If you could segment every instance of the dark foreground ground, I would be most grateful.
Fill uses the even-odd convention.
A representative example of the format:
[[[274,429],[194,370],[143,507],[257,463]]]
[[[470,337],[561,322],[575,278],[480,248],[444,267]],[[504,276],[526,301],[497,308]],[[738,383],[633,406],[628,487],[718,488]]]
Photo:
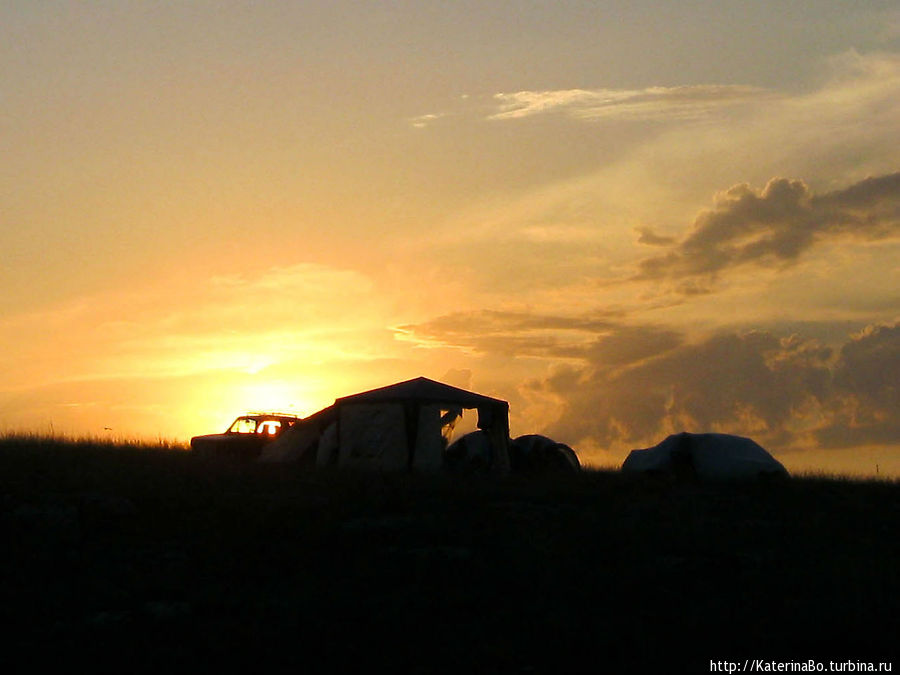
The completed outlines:
[[[767,484],[711,485],[628,479],[617,474],[593,472],[565,480],[489,480],[313,473],[294,467],[205,465],[185,452],[0,439],[0,615],[5,643],[0,664],[49,662],[67,672],[79,666],[128,672],[225,665],[243,670],[445,672],[710,672],[710,661],[765,660],[895,662],[900,623],[900,484],[801,478]]]

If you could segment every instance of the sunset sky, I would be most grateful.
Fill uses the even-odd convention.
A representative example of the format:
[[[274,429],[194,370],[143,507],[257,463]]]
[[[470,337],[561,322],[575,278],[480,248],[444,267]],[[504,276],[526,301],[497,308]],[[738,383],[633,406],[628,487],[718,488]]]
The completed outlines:
[[[900,476],[900,9],[896,0],[541,1],[373,2],[41,2],[5,0],[0,12],[0,430],[175,438],[219,431],[248,408],[312,413],[341,396],[422,375],[510,400],[512,434],[544,433],[571,445],[588,465],[619,465],[629,449],[653,445],[673,431],[720,431],[753,437],[792,469]]]

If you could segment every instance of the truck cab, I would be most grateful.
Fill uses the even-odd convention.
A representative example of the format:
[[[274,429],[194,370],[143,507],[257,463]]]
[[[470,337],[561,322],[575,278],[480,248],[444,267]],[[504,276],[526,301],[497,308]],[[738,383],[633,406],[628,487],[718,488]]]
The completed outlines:
[[[302,419],[297,416],[280,413],[248,413],[248,414],[237,417],[224,433],[203,435],[193,437],[190,442],[192,452],[201,457],[210,458],[222,458],[248,460],[257,458],[262,451],[263,447],[277,438],[287,429]]]

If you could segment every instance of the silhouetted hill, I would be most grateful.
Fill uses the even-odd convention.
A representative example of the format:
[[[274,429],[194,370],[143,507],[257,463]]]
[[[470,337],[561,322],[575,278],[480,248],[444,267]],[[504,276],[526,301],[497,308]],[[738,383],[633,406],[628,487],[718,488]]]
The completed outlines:
[[[180,450],[31,439],[0,440],[0,521],[3,537],[1,618],[15,658],[127,671],[224,665],[260,672],[285,669],[339,670],[390,667],[399,672],[709,672],[710,661],[760,659],[880,661],[893,658],[898,627],[900,484],[803,477],[768,483],[714,485],[634,478],[601,471],[551,480],[507,480],[314,472],[297,467],[204,463]]]

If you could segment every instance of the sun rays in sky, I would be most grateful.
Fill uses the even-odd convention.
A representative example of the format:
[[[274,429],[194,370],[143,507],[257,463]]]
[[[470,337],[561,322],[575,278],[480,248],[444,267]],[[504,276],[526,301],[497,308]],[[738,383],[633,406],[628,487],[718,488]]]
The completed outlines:
[[[725,3],[699,5],[655,2],[459,3],[444,7],[413,3],[186,3],[177,5],[11,2],[0,7],[0,90],[4,111],[0,141],[0,282],[5,300],[0,321],[0,428],[177,437],[222,430],[235,415],[252,408],[309,414],[346,394],[422,375],[511,401],[512,433],[547,433],[578,449],[587,463],[610,464],[674,431],[720,431],[752,436],[791,468],[900,475],[900,151],[900,14],[891,2]]]

